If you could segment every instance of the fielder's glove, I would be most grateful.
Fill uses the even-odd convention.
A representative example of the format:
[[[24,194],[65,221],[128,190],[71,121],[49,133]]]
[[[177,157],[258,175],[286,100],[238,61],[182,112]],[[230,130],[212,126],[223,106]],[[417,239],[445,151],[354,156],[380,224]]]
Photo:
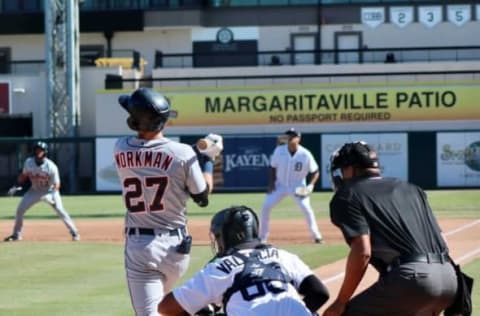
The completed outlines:
[[[7,194],[8,196],[12,196],[18,191],[22,190],[22,187],[20,186],[15,185],[13,186],[8,190]]]
[[[295,191],[295,195],[299,197],[306,197],[310,195],[313,191],[313,187],[314,188],[312,184],[309,184],[309,185],[305,187],[301,186],[296,188]]]

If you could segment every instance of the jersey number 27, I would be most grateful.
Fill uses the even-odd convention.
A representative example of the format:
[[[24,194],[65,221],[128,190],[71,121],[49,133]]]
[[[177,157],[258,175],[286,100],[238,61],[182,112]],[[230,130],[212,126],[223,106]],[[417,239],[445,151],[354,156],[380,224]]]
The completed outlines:
[[[161,211],[164,209],[163,198],[168,182],[168,176],[157,176],[155,177],[148,177],[144,178],[145,186],[143,186],[140,178],[131,177],[124,180],[123,184],[126,189],[125,200],[127,209],[131,212],[143,212],[147,210],[146,205],[148,203],[148,210],[153,211]],[[145,201],[144,188],[154,188],[154,194],[150,201]]]

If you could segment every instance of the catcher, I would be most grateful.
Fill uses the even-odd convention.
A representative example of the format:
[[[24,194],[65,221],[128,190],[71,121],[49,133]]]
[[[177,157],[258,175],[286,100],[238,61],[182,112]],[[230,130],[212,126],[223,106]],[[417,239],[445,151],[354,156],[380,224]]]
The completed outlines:
[[[211,193],[214,185],[213,178],[214,165],[216,157],[223,151],[223,139],[221,135],[211,133],[206,136],[198,140],[192,147],[196,153],[199,164],[206,182],[209,188],[209,192]]]
[[[232,316],[264,316],[268,315],[287,316],[312,316],[329,298],[328,290],[307,265],[295,255],[284,250],[262,243],[258,237],[258,221],[255,211],[245,206],[235,206],[220,211],[213,216],[210,227],[210,237],[215,256],[205,267],[184,284],[167,295],[158,306],[158,311],[162,316],[198,315],[217,315],[214,308],[201,308],[209,304],[221,305],[226,314]]]
[[[58,168],[54,162],[47,158],[48,148],[46,142],[38,142],[33,146],[34,156],[26,159],[22,172],[19,176],[16,184],[9,189],[7,195],[12,196],[18,191],[22,190],[25,183],[29,179],[31,183],[31,187],[24,195],[17,208],[15,223],[12,234],[4,239],[5,242],[22,240],[23,218],[28,209],[38,202],[43,201],[50,205],[65,224],[70,232],[73,241],[80,241],[80,236],[74,223],[69,215],[63,206],[59,191],[60,187],[60,180]]]

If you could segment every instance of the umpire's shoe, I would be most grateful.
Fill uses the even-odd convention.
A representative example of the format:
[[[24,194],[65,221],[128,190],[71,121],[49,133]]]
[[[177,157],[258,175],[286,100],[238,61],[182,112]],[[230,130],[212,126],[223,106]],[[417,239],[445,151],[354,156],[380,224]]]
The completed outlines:
[[[4,237],[4,242],[7,242],[18,241],[22,240],[21,236],[20,236],[16,234],[13,234],[9,236],[5,238]]]

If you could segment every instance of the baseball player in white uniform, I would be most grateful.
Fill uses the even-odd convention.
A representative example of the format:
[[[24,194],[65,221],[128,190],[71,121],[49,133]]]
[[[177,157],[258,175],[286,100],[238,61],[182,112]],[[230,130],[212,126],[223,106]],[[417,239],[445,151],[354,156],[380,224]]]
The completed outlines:
[[[162,130],[169,116],[170,108],[168,100],[162,95],[150,89],[140,88],[131,95],[120,96],[119,103],[129,114],[127,122],[131,129],[137,131],[137,135],[118,139],[114,149],[114,158],[121,185],[126,209],[125,226],[125,263],[127,282],[132,303],[136,316],[150,316],[157,315],[157,305],[174,284],[186,272],[189,262],[189,255],[192,240],[186,229],[186,203],[190,195],[199,206],[204,207],[208,205],[208,187],[200,169],[196,155],[190,145],[178,143],[163,136]]]
[[[267,240],[269,233],[269,226],[270,214],[274,206],[287,196],[293,197],[297,205],[303,212],[313,240],[317,243],[323,243],[322,236],[318,228],[314,212],[311,206],[309,194],[313,192],[314,185],[319,180],[319,174],[318,165],[310,151],[300,145],[301,136],[299,132],[292,128],[285,132],[285,136],[287,140],[285,144],[281,144],[276,147],[270,161],[271,166],[268,191],[261,211],[260,224],[260,237],[263,241]],[[307,186],[306,179],[308,175],[310,179]]]
[[[46,142],[37,142],[34,146],[34,156],[26,159],[24,163],[23,171],[19,176],[16,184],[10,188],[7,194],[12,196],[18,191],[22,190],[22,186],[29,179],[31,183],[31,187],[23,196],[17,208],[15,222],[12,235],[5,238],[4,241],[17,241],[22,240],[22,232],[24,215],[34,204],[43,201],[50,205],[65,224],[70,232],[73,241],[80,241],[80,236],[76,227],[70,216],[64,208],[59,191],[60,187],[60,178],[58,168],[54,162],[47,158],[48,148]]]
[[[161,315],[168,316],[193,315],[209,304],[222,307],[225,313],[230,316],[264,316],[268,315],[283,316],[307,316],[315,315],[317,310],[329,299],[328,290],[305,263],[295,255],[270,245],[262,244],[258,238],[258,221],[254,211],[246,206],[235,206],[223,210],[214,215],[211,222],[210,233],[213,247],[216,253],[216,257],[190,279],[167,295],[159,305],[158,310]]]

